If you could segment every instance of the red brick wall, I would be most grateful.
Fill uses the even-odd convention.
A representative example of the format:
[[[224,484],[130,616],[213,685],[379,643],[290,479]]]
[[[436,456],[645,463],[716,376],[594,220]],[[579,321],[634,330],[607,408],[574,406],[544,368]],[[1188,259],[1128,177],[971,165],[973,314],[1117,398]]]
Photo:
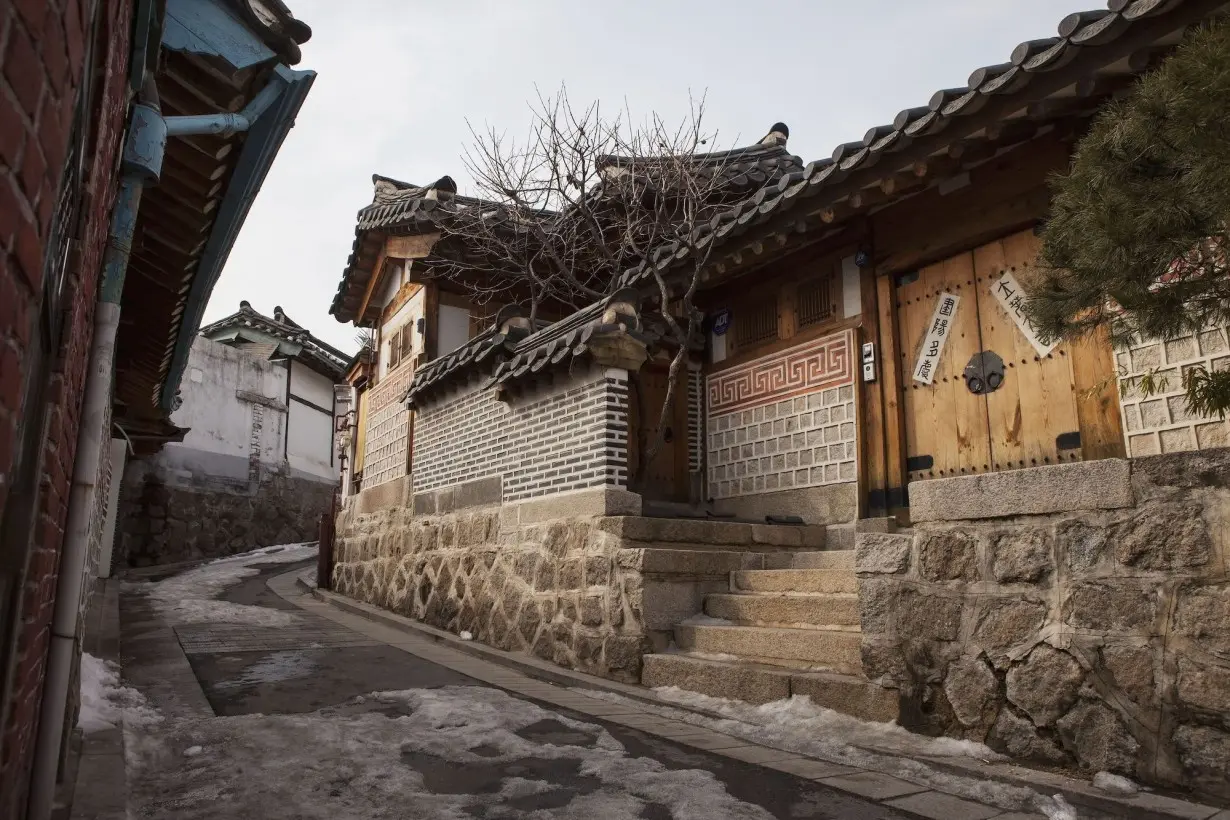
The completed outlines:
[[[22,598],[22,610],[7,713],[0,717],[0,817],[23,817],[47,652],[59,554],[64,530],[100,267],[116,185],[117,160],[125,123],[132,0],[0,0],[0,514],[4,508],[18,434],[25,421],[19,411],[27,379],[48,374],[27,372],[25,355],[36,326],[42,290],[43,256],[70,136],[93,8],[101,4],[92,127],[88,139],[83,232],[77,258],[71,269],[61,351],[53,366],[48,394],[49,433],[44,446],[42,484]]]

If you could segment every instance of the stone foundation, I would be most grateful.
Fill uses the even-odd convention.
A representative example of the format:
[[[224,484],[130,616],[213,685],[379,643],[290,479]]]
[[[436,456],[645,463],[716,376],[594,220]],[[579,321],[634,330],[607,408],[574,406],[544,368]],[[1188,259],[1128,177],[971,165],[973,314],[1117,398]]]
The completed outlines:
[[[912,534],[859,534],[857,555],[864,664],[868,677],[900,691],[902,723],[916,730],[979,740],[1011,756],[1052,764],[1118,772],[1150,782],[1230,797],[1226,763],[1230,758],[1230,528],[1230,451],[1219,450],[1114,462],[1093,462],[920,483],[910,487],[925,520]],[[1054,488],[1069,485],[1077,490],[1065,495]]]
[[[137,567],[227,556],[271,545],[314,541],[318,539],[320,516],[328,512],[335,488],[333,484],[293,477],[282,473],[263,473],[254,485],[220,486],[220,482],[212,482],[209,486],[189,487],[166,483],[152,471],[128,482],[122,487],[116,530],[117,565]]]
[[[627,681],[638,681],[642,654],[648,650],[642,615],[641,574],[620,560],[620,539],[599,528],[596,519],[561,519],[520,526],[514,509],[488,507],[441,515],[413,516],[408,508],[340,518],[335,553],[334,590],[454,633],[469,632],[473,639],[504,650],[521,650],[566,667]]]
[[[504,650],[529,652],[565,667],[628,682],[639,682],[643,653],[665,649],[676,622],[701,612],[705,594],[728,589],[731,571],[765,568],[783,551],[817,546],[823,540],[823,529],[648,518],[608,514],[613,511],[639,509],[639,497],[624,491],[602,490],[507,505],[465,506],[463,500],[484,495],[478,482],[453,488],[449,493],[415,494],[414,506],[365,514],[349,503],[338,518],[333,582],[335,591],[455,633],[469,632],[473,639]]]

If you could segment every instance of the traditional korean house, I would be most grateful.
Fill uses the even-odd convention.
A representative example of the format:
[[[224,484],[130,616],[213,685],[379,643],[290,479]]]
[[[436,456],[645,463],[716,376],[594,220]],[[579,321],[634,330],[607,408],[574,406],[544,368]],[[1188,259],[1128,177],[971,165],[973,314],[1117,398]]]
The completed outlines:
[[[755,171],[764,181],[711,223],[696,245],[709,254],[697,298],[706,315],[705,336],[692,349],[688,380],[646,480],[632,488],[641,425],[657,423],[633,393],[661,396],[663,349],[656,279],[683,276],[691,249],[668,246],[623,274],[607,298],[540,329],[512,305],[469,343],[418,367],[405,396],[415,416],[410,489],[398,511],[346,510],[338,520],[336,589],[485,642],[602,675],[760,702],[801,694],[850,714],[988,742],[1006,754],[1227,792],[1225,773],[1212,763],[1230,744],[1214,713],[1230,708],[1230,690],[1174,689],[1174,664],[1224,664],[1194,613],[1225,610],[1224,539],[1207,525],[1230,500],[1215,478],[1230,455],[1212,450],[1190,456],[1195,466],[1132,456],[1220,441],[1225,421],[1155,415],[1149,431],[1139,395],[1119,396],[1118,379],[1147,363],[1215,362],[1229,350],[1224,328],[1177,345],[1144,339],[1137,350],[1115,351],[1106,337],[1044,345],[1021,309],[1038,277],[1037,254],[1050,203],[1049,176],[1064,171],[1092,117],[1227,3],[1201,0],[1112,0],[1107,8],[1068,15],[1054,37],[1023,42],[1000,64],[976,68],[965,87],[945,89],[806,167]],[[1164,525],[1184,545],[1161,548],[1150,521]],[[1165,613],[1155,604],[1159,587],[1180,602]],[[1189,483],[1201,499],[1179,504]]]

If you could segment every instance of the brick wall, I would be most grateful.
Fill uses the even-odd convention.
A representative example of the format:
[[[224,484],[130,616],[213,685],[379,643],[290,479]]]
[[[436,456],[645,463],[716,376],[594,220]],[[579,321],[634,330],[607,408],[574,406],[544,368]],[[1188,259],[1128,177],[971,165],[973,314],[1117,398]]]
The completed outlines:
[[[35,423],[20,406],[31,377],[48,380],[46,433],[42,455],[42,479],[12,650],[7,662],[0,762],[0,817],[23,817],[40,698],[75,449],[100,266],[116,184],[116,163],[124,129],[132,0],[19,0],[0,5],[0,515],[8,498],[16,445],[24,425]],[[95,7],[100,17],[91,131],[86,137],[88,164],[83,182],[82,228],[70,263],[62,348],[34,372],[30,346],[38,331],[45,253],[69,143],[91,21],[88,16]]]
[[[1186,410],[1182,380],[1184,371],[1194,365],[1201,365],[1210,370],[1230,369],[1230,340],[1226,337],[1230,328],[1220,327],[1167,341],[1155,340],[1144,341],[1117,352],[1117,360],[1124,389],[1121,405],[1130,456],[1140,456],[1230,446],[1230,422],[1214,417],[1206,418],[1192,415]],[[1166,387],[1158,394],[1145,399],[1137,387],[1135,379],[1153,370],[1158,378],[1166,380]]]
[[[590,372],[536,395],[520,398],[512,405],[497,401],[489,391],[479,389],[432,404],[417,413],[412,477],[415,493],[486,477],[503,475],[503,500],[507,502],[596,486],[627,487],[628,389],[625,371]]]
[[[856,478],[857,441],[852,366],[852,332],[842,331],[708,376],[707,414],[709,498],[722,499],[773,491],[853,482]]]
[[[378,385],[367,393],[368,408],[363,473],[363,488],[371,487],[406,476],[409,414],[402,400],[408,390],[413,368],[407,365],[398,368],[383,378]]]

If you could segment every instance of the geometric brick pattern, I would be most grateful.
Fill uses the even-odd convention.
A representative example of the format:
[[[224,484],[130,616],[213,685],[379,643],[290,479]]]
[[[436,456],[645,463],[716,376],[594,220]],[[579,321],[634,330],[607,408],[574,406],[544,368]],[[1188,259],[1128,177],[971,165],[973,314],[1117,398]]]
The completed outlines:
[[[852,482],[856,479],[857,440],[853,386],[844,385],[750,409],[708,418],[709,445],[708,452],[709,496],[718,499],[779,490]]]
[[[827,387],[852,383],[853,377],[852,364],[853,330],[846,331],[819,338],[711,375],[708,379],[708,402],[710,416],[766,405],[787,398],[809,394]]]
[[[405,476],[407,471],[407,443],[409,428],[409,412],[401,400],[407,391],[414,368],[407,363],[388,374],[369,392],[368,427],[364,456],[363,487],[368,488]]]
[[[687,400],[688,422],[688,440],[689,472],[699,472],[702,468],[702,462],[704,442],[703,425],[703,378],[699,370],[688,370],[688,393]]]
[[[1131,345],[1116,352],[1120,378],[1127,388],[1120,399],[1129,455],[1138,456],[1230,446],[1230,423],[1215,416],[1206,418],[1191,414],[1186,409],[1183,373],[1193,365],[1202,365],[1212,371],[1230,369],[1230,341],[1227,327],[1209,329],[1167,341],[1155,340],[1137,340]],[[1140,375],[1156,369],[1156,376],[1166,381],[1166,389],[1146,399],[1129,379]]]
[[[417,410],[412,478],[415,493],[496,475],[503,477],[503,500],[507,502],[598,486],[627,487],[628,385],[625,370],[606,370],[553,386],[541,395],[520,397],[511,404],[498,401],[490,390],[474,389],[466,395],[445,397]]]

